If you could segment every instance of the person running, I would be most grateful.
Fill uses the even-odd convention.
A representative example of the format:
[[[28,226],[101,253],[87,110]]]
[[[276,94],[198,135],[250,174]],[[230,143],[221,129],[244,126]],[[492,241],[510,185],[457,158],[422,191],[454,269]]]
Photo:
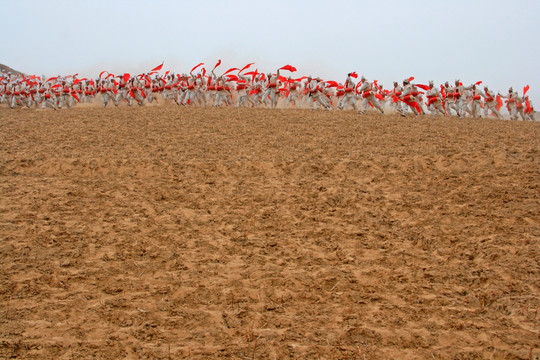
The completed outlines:
[[[364,114],[366,109],[367,105],[370,104],[375,108],[379,110],[384,115],[384,111],[379,102],[376,98],[373,86],[363,75],[361,78],[361,85],[357,92],[362,95],[363,100],[362,101],[360,114]]]

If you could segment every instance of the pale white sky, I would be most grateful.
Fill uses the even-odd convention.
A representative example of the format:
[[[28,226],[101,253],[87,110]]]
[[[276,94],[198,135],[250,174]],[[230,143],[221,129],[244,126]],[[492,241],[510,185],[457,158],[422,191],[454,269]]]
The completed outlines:
[[[394,80],[402,81],[405,77],[414,76],[420,84],[433,80],[438,84],[460,78],[465,85],[481,80],[493,90],[506,93],[510,85],[521,92],[525,85],[530,84],[529,94],[536,106],[540,106],[540,73],[538,69],[540,49],[540,0],[390,0],[368,1],[276,0],[268,1],[240,0],[220,1],[216,0],[180,1],[156,0],[95,0],[91,1],[71,0],[0,0],[0,31],[3,35],[0,45],[0,62],[26,74],[63,75],[79,73],[83,76],[96,77],[100,71],[142,73],[164,62],[164,68],[177,73],[187,72],[200,61],[212,68],[218,59],[222,59],[221,71],[254,62],[259,71],[270,72],[288,63],[299,69],[295,76],[311,75],[342,82],[348,72],[355,71],[371,80],[377,79],[388,88]]]

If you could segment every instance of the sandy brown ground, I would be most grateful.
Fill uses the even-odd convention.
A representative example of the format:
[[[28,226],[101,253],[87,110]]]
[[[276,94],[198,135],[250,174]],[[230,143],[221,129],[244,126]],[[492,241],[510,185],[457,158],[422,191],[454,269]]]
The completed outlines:
[[[480,119],[416,118],[302,110],[183,108],[166,106],[113,108],[81,107],[64,111],[0,108],[0,358],[49,359],[448,359],[527,359],[540,355],[540,124]]]

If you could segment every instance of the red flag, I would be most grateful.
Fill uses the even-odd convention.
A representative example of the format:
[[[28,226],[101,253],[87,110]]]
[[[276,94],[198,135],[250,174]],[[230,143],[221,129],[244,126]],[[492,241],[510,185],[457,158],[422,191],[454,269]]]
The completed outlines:
[[[326,81],[327,85],[328,83],[327,87],[337,87],[340,85],[335,81]]]
[[[358,78],[358,74],[356,72],[352,72],[351,74],[350,72],[350,76],[354,78]]]
[[[99,75],[100,80],[102,76],[105,72],[108,72],[106,71],[102,71]]]
[[[408,79],[410,83],[411,82],[414,80],[414,77],[411,77]]]
[[[221,60],[218,60],[217,64],[215,66],[212,71],[216,69],[214,68],[216,68],[221,65]]]
[[[422,112],[420,107],[418,103],[416,101],[412,101],[410,98],[411,96],[409,95],[407,95],[403,98],[397,98],[401,101],[405,103],[411,107],[415,108],[418,113],[420,113]]]
[[[52,80],[56,80],[58,77],[53,77],[49,78],[46,82],[48,82]]]
[[[446,92],[444,87],[441,83],[440,87],[441,89],[441,93],[443,100],[446,99]]]
[[[496,101],[497,105],[496,106],[497,110],[501,110],[499,109],[503,106],[503,102],[501,97],[499,96],[501,95],[497,95],[496,97]]]
[[[258,73],[258,69],[257,69],[254,71],[245,73],[244,75],[252,75],[252,80],[253,82],[255,78]]]
[[[204,63],[199,63],[199,64],[192,68],[190,72],[191,73],[197,68],[202,65],[204,65]]]
[[[151,70],[151,72],[157,71],[161,70],[163,66],[163,61],[162,64],[158,66]]]
[[[483,81],[478,81],[474,84],[477,86],[483,83],[481,82]]]
[[[77,102],[81,102],[80,101],[79,97],[78,97],[76,92],[74,91],[72,91],[71,94],[77,101]]]
[[[242,68],[239,72],[239,74],[243,71],[247,69],[252,65],[255,63],[250,63],[248,64]]]
[[[290,65],[286,65],[278,69],[281,70],[287,70],[293,72],[297,71],[298,70],[294,67]]]
[[[237,68],[232,68],[228,70],[222,75],[225,75],[232,71],[236,70],[240,70]]]
[[[524,87],[523,92],[523,96],[525,96],[525,95],[529,89],[530,88],[528,84],[527,86]]]
[[[532,109],[530,105],[529,98],[527,97],[525,101],[526,109],[528,110],[525,112],[529,114],[532,113]]]
[[[130,74],[128,73],[124,73],[123,78],[124,82],[128,82],[130,78]]]
[[[233,74],[228,74],[230,75],[226,75],[228,79],[228,81],[237,81],[239,80],[238,76]]]
[[[362,84],[361,80],[360,83],[359,81],[355,88],[355,92],[358,94],[358,89]]]
[[[422,89],[427,91],[430,90],[429,86],[421,84],[415,84],[415,86]]]

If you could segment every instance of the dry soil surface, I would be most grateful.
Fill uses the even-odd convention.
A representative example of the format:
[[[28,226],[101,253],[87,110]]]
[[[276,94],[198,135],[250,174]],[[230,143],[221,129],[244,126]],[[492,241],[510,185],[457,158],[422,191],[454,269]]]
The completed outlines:
[[[540,124],[500,120],[360,115],[356,112],[182,107],[165,104],[159,106],[104,108],[83,106],[63,111],[0,108],[0,358],[55,359],[527,359],[540,356]]]

